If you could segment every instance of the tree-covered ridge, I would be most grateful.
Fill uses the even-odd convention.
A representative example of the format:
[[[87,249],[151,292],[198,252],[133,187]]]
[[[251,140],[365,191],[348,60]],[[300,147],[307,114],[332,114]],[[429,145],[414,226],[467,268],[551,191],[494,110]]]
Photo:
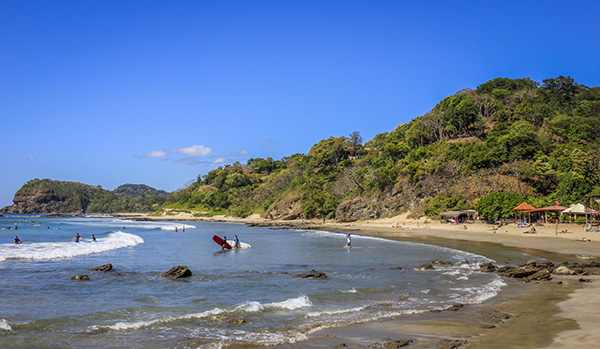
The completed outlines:
[[[156,195],[162,197],[167,197],[169,193],[163,190],[156,189],[144,184],[123,184],[118,187],[112,191],[113,193],[124,196],[138,196],[142,194],[151,195]]]
[[[154,212],[166,201],[164,195],[150,194],[143,193],[135,196],[127,196],[103,189],[99,186],[94,186],[81,183],[46,179],[35,179],[28,182],[19,189],[15,195],[14,205],[6,207],[1,211],[11,213],[74,213],[83,214],[129,212]],[[149,187],[151,192],[159,192]]]
[[[278,161],[270,159],[252,159],[245,165],[238,163],[217,168],[168,198],[167,206],[203,211],[209,213],[225,213],[242,216],[255,212],[271,218],[325,217],[347,220],[383,217],[410,209],[415,215],[435,216],[444,210],[462,208],[474,208],[481,199],[499,192],[514,193],[538,206],[559,201],[563,206],[576,202],[584,195],[600,193],[600,88],[581,85],[569,77],[559,76],[538,83],[528,78],[520,79],[499,78],[483,83],[474,90],[466,89],[443,99],[430,112],[362,144],[362,139],[356,132],[347,137],[332,137],[315,144],[307,154],[296,154]]]

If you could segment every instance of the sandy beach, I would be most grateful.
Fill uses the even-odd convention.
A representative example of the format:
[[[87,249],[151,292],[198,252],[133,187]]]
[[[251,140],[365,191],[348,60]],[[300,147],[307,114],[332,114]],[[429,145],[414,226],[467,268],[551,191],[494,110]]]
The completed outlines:
[[[466,306],[460,310],[415,316],[317,331],[306,344],[315,347],[333,347],[343,344],[349,347],[360,347],[408,338],[413,341],[408,347],[415,348],[437,347],[442,341],[455,341],[463,346],[487,348],[570,348],[575,347],[600,348],[600,335],[595,328],[600,321],[600,284],[598,275],[585,276],[586,282],[580,282],[581,277],[571,276],[555,276],[551,281],[524,283],[514,280],[506,280],[508,286],[496,298],[479,305]],[[220,216],[205,218],[196,218],[186,213],[178,213],[163,217],[152,217],[150,219],[225,221],[253,224],[271,224],[291,227],[349,232],[444,246],[484,255],[497,261],[513,264],[523,262],[525,258],[550,261],[556,264],[566,261],[587,263],[600,260],[600,233],[586,232],[583,226],[571,224],[558,224],[535,225],[536,234],[524,233],[529,227],[522,228],[513,223],[500,227],[482,223],[460,224],[447,224],[437,221],[413,220],[401,215],[392,218],[346,223],[315,221],[269,221],[254,215],[243,219]],[[491,314],[508,314],[507,319],[489,324]],[[523,257],[515,258],[515,253]]]

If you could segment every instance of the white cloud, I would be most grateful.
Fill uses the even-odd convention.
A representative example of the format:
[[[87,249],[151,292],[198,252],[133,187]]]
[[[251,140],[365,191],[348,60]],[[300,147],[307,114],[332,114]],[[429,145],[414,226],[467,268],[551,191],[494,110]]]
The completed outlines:
[[[245,155],[249,154],[249,151],[244,149],[240,151],[237,153],[240,155]]]
[[[264,145],[264,146],[268,148],[275,148],[275,146],[276,140],[272,139],[267,139]]]
[[[37,158],[33,157],[30,157],[26,159],[29,161],[37,161]]]
[[[225,163],[227,160],[224,158],[218,158],[220,159],[216,159],[213,163],[213,165],[219,165]]]
[[[208,155],[212,153],[212,149],[210,147],[206,147],[201,145],[193,145],[193,146],[186,148],[184,148],[174,149],[174,151],[180,154],[182,154],[190,156],[203,156]]]
[[[168,154],[167,153],[166,151],[158,150],[154,150],[156,151],[152,151],[144,155],[143,157],[148,158],[157,158],[164,157]]]

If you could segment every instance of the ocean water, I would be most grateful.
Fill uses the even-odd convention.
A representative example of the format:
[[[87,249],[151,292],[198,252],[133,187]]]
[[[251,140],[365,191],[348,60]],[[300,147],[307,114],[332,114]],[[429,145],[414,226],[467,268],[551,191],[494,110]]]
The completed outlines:
[[[288,344],[300,346],[310,333],[325,328],[420,313],[445,308],[457,303],[472,304],[494,297],[505,284],[495,273],[478,273],[478,265],[491,260],[482,256],[436,246],[390,240],[352,234],[352,249],[343,248],[346,242],[345,234],[319,231],[277,230],[230,223],[132,221],[109,218],[56,218],[17,215],[0,217],[0,322],[0,347],[76,348],[123,347],[166,348]],[[253,247],[247,249],[223,251],[212,239],[213,234],[232,239],[235,235]],[[177,265],[185,265],[193,271],[192,277],[179,280],[163,279],[160,274]],[[323,280],[294,278],[296,274],[308,272],[313,269],[326,273],[328,278]],[[424,271],[414,268],[434,260],[448,261],[455,264]],[[89,269],[111,262],[115,270],[111,273],[95,272]],[[77,281],[70,278],[82,274],[89,275],[90,281]],[[80,243],[71,242],[77,232],[85,239]],[[12,244],[15,234],[24,242],[19,245]],[[99,242],[89,242],[93,233]]]

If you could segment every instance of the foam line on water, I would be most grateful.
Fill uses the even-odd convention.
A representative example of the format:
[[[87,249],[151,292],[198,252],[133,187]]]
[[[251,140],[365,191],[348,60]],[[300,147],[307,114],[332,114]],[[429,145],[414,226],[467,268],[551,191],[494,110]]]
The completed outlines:
[[[123,248],[136,246],[145,242],[142,238],[136,235],[131,234],[118,231],[118,232],[111,233],[99,242],[93,243],[57,242],[50,242],[4,245],[0,246],[0,261],[4,261],[12,259],[47,260],[54,259],[71,258],[79,256],[106,252]]]
[[[132,322],[119,322],[113,325],[105,326],[92,326],[87,329],[90,331],[96,331],[101,329],[120,330],[126,330],[137,329],[158,324],[163,324],[181,320],[198,319],[206,318],[228,312],[227,310],[220,308],[214,308],[214,309],[198,313],[194,313],[177,316],[170,316],[157,319],[136,321]],[[259,302],[244,302],[233,307],[233,311],[259,312],[265,309],[272,308],[292,310],[304,307],[310,307],[312,304],[307,296],[299,296],[299,297],[287,299],[282,301],[263,304]]]

